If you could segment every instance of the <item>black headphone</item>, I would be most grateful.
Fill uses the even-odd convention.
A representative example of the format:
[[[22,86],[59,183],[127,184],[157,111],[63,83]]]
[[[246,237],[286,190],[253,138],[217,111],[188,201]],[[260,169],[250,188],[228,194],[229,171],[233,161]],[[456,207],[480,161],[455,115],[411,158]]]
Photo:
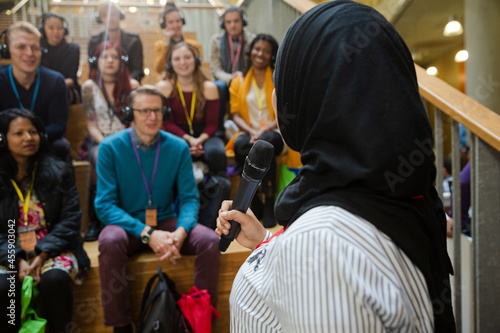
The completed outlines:
[[[171,12],[178,12],[181,19],[183,25],[187,24],[183,14],[181,14],[181,11],[173,4],[168,3],[165,7],[159,19],[160,28],[163,29],[165,29],[166,28],[165,15]]]
[[[197,55],[197,53],[192,45],[185,43],[188,47],[188,48],[193,54],[195,61],[195,72],[201,65],[201,57]],[[171,59],[172,55],[172,53],[171,51],[169,60],[166,64],[166,69],[168,73],[174,74],[174,71]]]
[[[120,101],[121,121],[126,124],[130,123],[134,120],[133,113],[133,108],[130,106],[125,104],[129,97],[131,93],[135,91],[137,88],[131,90],[124,95],[122,97]],[[164,121],[169,119],[171,112],[171,108],[167,98],[161,94],[152,96],[159,96],[162,100],[162,110],[161,110]]]
[[[248,18],[245,16],[244,15],[243,10],[239,7],[233,6],[229,6],[224,12],[220,18],[219,22],[219,26],[223,29],[225,29],[224,21],[225,17],[225,15],[229,12],[237,12],[239,13],[242,20],[243,27],[247,26],[248,24]]]
[[[7,31],[9,30],[4,30],[4,31],[0,33],[0,41],[3,35],[3,42],[0,42],[0,58],[6,59],[10,59],[10,52],[7,43]]]
[[[88,58],[88,61],[91,69],[95,68],[96,70],[98,67],[98,56],[92,56]],[[128,66],[129,61],[129,57],[124,48],[120,46],[120,49],[122,53],[120,60],[123,61],[125,66]],[[92,52],[91,54],[94,54],[97,49],[97,46]]]
[[[50,18],[56,18],[60,20],[62,22],[64,30],[64,36],[68,35],[69,33],[68,25],[66,19],[62,16],[55,13],[50,12],[46,12],[48,13],[45,13],[40,17],[41,23],[38,27],[38,29],[44,38],[46,38],[46,34],[45,33],[44,28],[46,21]]]

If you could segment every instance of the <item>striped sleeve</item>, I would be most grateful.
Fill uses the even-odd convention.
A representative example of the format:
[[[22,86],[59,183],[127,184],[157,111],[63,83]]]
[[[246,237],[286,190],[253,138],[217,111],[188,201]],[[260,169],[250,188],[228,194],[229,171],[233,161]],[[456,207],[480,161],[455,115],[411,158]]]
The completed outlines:
[[[240,317],[245,328],[233,332],[384,332],[388,331],[407,332],[432,332],[432,310],[424,279],[421,273],[389,239],[364,220],[337,207],[320,207],[310,211],[300,218],[282,235],[273,240],[262,250],[252,254],[245,264],[245,279],[237,278],[233,287],[233,292],[245,291],[245,306],[234,313]],[[236,328],[238,320],[232,320]]]

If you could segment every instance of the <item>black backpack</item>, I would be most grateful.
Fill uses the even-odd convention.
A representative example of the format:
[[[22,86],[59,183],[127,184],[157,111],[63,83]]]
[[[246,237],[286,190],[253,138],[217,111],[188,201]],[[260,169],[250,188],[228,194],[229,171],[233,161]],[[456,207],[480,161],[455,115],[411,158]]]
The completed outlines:
[[[137,333],[151,333],[155,332],[164,333],[188,333],[192,332],[191,328],[181,311],[179,309],[176,302],[180,297],[175,288],[175,283],[170,279],[166,273],[163,273],[161,267],[157,266],[158,273],[151,277],[146,286],[143,296],[139,320],[137,327]],[[158,281],[151,293],[151,288],[157,279]]]

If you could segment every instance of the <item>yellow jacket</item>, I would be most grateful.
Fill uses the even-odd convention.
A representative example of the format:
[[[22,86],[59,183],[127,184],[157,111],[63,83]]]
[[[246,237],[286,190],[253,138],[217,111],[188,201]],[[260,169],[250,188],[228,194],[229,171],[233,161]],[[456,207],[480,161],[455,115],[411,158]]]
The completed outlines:
[[[250,125],[248,106],[246,100],[247,96],[252,84],[253,72],[253,68],[252,66],[244,78],[237,77],[232,80],[229,90],[230,94],[230,110],[231,114],[238,112],[248,125]],[[270,120],[274,122],[275,114],[272,105],[272,93],[274,89],[274,85],[272,77],[273,73],[272,69],[268,67],[265,74],[265,97],[267,105],[270,111]],[[226,151],[232,151],[236,137],[243,132],[239,131],[232,137],[226,146]]]

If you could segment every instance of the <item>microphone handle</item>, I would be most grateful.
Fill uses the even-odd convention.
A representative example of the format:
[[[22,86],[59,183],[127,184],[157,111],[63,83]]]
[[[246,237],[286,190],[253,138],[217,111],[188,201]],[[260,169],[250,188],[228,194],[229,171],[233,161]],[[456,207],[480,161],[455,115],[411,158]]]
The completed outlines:
[[[243,171],[239,185],[234,198],[230,210],[237,210],[245,214],[248,208],[257,189],[261,182],[260,178],[258,180],[247,177]],[[219,249],[221,252],[225,252],[240,230],[240,223],[239,223],[230,219],[229,223],[231,224],[228,235],[222,235],[219,245]]]

